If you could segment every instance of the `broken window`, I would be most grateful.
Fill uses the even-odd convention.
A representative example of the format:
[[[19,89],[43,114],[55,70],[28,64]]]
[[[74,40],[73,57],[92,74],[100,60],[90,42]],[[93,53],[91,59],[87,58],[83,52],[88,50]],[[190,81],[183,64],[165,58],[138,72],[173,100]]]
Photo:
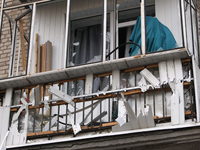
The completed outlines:
[[[73,0],[72,2],[71,0],[70,19],[70,27],[69,31],[70,35],[69,43],[68,56],[68,65],[66,66],[75,66],[80,65],[97,62],[102,61],[102,57],[103,27],[103,2],[102,0],[98,1],[99,2],[95,1],[86,2],[83,0]]]
[[[31,7],[23,8],[25,7],[21,7],[19,8],[14,8],[10,10],[7,10],[3,11],[3,18],[1,34],[1,48],[3,55],[1,55],[1,61],[0,68],[5,71],[1,71],[0,76],[2,78],[15,76],[26,75],[27,71],[27,68],[29,48],[30,38],[29,40],[30,35],[31,23],[32,8]]]

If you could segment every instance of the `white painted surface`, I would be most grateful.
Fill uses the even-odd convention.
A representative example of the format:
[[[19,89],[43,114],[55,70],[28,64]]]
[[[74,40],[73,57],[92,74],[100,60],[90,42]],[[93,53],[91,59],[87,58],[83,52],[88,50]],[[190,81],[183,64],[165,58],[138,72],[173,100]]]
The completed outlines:
[[[177,60],[174,60],[175,69],[176,79],[176,94],[180,95],[179,96],[179,123],[182,124],[185,122],[185,112],[184,105],[185,107],[184,102],[184,96],[183,81],[182,82],[183,78],[183,74],[182,63],[180,59],[175,59]]]
[[[167,62],[167,66],[168,78],[169,83],[170,82],[174,82],[175,80],[175,75],[174,68],[174,64],[173,60],[168,60]]]
[[[158,63],[159,67],[160,83],[161,85],[169,83],[168,82],[167,70],[167,66],[166,61],[161,61],[163,62]]]
[[[147,105],[145,109],[145,117],[148,129],[149,128],[151,128],[155,126],[153,115],[152,109],[150,105]]]
[[[188,4],[186,8],[186,2],[185,4],[185,12],[186,24],[186,28],[187,42],[187,46],[189,47],[187,47],[191,55],[193,54],[193,50],[192,39],[192,33],[191,26],[191,22],[190,9]]]
[[[116,90],[120,88],[120,70],[113,70],[112,73],[112,90]]]
[[[32,47],[33,46],[32,58],[31,63],[32,61],[31,70],[31,74],[34,74],[35,54],[35,36],[37,32],[39,36],[38,39],[38,44],[41,45],[48,41],[52,42],[52,70],[59,69],[63,66],[64,56],[63,56],[65,41],[65,18],[67,2],[63,1],[61,2],[50,4],[46,4],[41,6],[37,6],[37,9],[35,21],[35,28]]]
[[[86,77],[85,92],[85,94],[91,94],[93,89],[93,74],[87,74]]]
[[[52,86],[50,86],[50,88],[48,90],[49,93],[54,95],[60,98],[64,101],[72,106],[74,106],[74,102],[71,100],[73,100],[72,97],[59,90],[58,90]]]
[[[198,66],[194,58],[194,56],[192,56],[192,64],[193,68],[194,80],[195,92],[196,106],[197,120],[197,122],[200,122],[200,80],[199,75],[200,77],[200,71]]]
[[[175,39],[178,44],[179,47],[181,47],[183,46],[182,39],[181,22],[180,13],[180,7],[179,0],[155,0],[156,17],[157,17],[159,21],[169,28],[172,33],[173,34]]]
[[[3,114],[1,120],[5,121],[4,122],[1,127],[0,129],[1,131],[1,139],[2,141],[5,136],[8,130],[9,124],[10,112],[10,108],[12,96],[12,88],[8,88],[6,91],[5,99],[3,101],[3,108],[4,106]],[[3,146],[5,144],[4,142]]]
[[[132,109],[129,103],[125,101],[124,100],[124,104],[126,108],[128,116],[129,117],[132,128],[133,129],[139,129],[140,128],[137,117],[136,118],[135,114]]]
[[[147,69],[146,68],[144,69],[139,73],[144,77],[145,77],[146,80],[153,85],[154,88],[159,88],[160,87],[160,83],[158,79]]]

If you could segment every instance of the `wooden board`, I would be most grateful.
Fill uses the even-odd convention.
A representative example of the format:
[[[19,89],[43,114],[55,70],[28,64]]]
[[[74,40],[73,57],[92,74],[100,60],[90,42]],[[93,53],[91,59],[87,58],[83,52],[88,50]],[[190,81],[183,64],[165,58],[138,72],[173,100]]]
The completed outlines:
[[[23,21],[22,17],[19,21],[20,28],[20,32],[21,44],[22,55],[23,65],[23,71],[26,71],[26,60],[25,45],[24,33],[23,26]]]
[[[38,57],[39,59],[38,54],[38,34],[36,34],[36,38],[35,49],[35,73],[39,72],[38,71]]]

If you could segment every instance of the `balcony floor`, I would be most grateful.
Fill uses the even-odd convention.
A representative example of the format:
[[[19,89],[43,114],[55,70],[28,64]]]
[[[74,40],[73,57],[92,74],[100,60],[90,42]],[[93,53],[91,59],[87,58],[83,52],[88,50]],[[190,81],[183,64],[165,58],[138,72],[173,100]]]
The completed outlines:
[[[103,73],[110,72],[117,69],[122,70],[131,68],[136,67],[143,66],[160,62],[172,59],[180,59],[189,58],[188,50],[184,49],[174,49],[176,50],[163,51],[161,52],[148,54],[144,56],[138,56],[123,58],[119,59],[96,63],[79,66],[68,68],[58,70],[54,70],[46,72],[39,73],[31,75],[16,77],[4,79],[0,80],[0,90],[4,90],[11,87],[16,88],[24,87],[29,86],[53,82],[70,79],[75,78],[82,77],[88,74],[98,74]]]

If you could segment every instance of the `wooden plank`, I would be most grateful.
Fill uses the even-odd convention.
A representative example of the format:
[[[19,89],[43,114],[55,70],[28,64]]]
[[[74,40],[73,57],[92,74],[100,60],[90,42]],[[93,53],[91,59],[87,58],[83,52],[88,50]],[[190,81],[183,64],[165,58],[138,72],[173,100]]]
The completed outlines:
[[[22,53],[23,67],[23,71],[26,71],[26,60],[25,45],[24,33],[23,26],[23,21],[22,17],[19,21],[20,28],[20,32],[21,44]]]
[[[126,73],[130,72],[137,71],[141,70],[145,68],[144,66],[140,66],[142,67],[137,67],[125,70],[121,71],[121,73]]]
[[[157,68],[158,66],[158,64],[154,64],[150,65],[147,65],[146,67],[147,69],[152,68]]]
[[[38,71],[38,57],[39,59],[38,54],[38,34],[36,34],[35,48],[35,73],[39,72]]]
[[[52,56],[52,43],[49,41],[48,41],[44,44],[47,46],[45,46],[47,51],[46,62],[46,66],[44,67],[46,67],[45,71],[50,71],[51,69],[52,62],[51,64],[52,60],[51,58]]]
[[[43,52],[42,54],[43,48],[41,44],[40,47],[40,51],[38,59],[39,57],[39,64],[38,62],[39,66],[39,72],[42,72],[42,58]]]
[[[37,135],[44,135],[56,133],[56,131],[47,131],[43,132],[38,132]]]
[[[35,136],[37,134],[35,133],[29,133],[28,132],[27,137],[31,136]]]
[[[46,70],[46,60],[47,56],[46,58],[47,51],[46,46],[44,43],[42,46],[42,51],[41,64],[42,62],[41,66],[42,64],[41,72],[45,72]]]
[[[110,72],[102,74],[94,75],[94,78],[99,77],[103,77],[112,75],[112,72]]]

